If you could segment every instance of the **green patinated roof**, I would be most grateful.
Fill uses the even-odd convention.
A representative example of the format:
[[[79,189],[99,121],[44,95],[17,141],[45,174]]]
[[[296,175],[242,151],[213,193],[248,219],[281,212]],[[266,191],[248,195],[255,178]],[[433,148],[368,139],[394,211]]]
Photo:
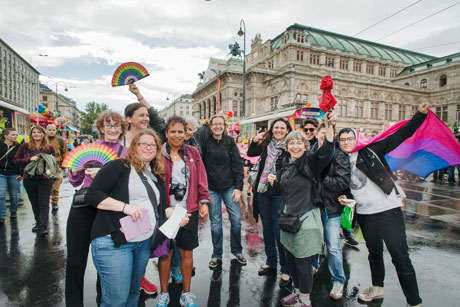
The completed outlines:
[[[436,59],[436,57],[412,51],[389,46],[348,36],[301,25],[299,24],[295,24],[288,27],[285,31],[296,30],[303,31],[305,34],[310,36],[310,44],[318,45],[365,55],[372,56],[413,65]],[[280,45],[285,32],[283,32],[271,41],[271,51],[277,49]]]
[[[406,67],[400,74],[399,72],[399,76],[408,74],[414,72],[425,70],[430,68],[442,65],[453,62],[460,62],[460,52],[442,57],[427,61],[414,65]]]

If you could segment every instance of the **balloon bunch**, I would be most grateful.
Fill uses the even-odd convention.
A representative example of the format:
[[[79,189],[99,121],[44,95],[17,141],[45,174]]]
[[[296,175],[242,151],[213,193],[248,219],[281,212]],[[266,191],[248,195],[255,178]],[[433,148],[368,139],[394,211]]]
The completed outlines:
[[[39,111],[37,112],[39,113],[43,116],[51,119],[55,119],[57,115],[53,112],[51,112],[48,108],[41,105],[39,105],[38,108],[34,108]]]
[[[227,119],[229,119],[233,117],[233,112],[232,111],[228,111],[226,114]]]
[[[206,125],[208,121],[208,119],[203,119],[205,120],[200,120],[199,124],[202,126]]]
[[[56,125],[57,127],[61,127],[66,125],[68,121],[68,119],[66,118],[58,117],[55,119]]]

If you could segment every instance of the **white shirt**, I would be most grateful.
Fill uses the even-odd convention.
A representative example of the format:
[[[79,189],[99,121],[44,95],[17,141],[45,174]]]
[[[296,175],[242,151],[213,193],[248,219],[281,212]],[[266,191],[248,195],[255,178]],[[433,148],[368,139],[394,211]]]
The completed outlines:
[[[363,172],[356,167],[356,163],[358,155],[358,151],[350,155],[351,171],[351,176],[350,189],[354,199],[357,201],[356,208],[356,213],[361,214],[375,214],[395,208],[403,206],[402,198],[405,197],[404,193],[401,188],[394,183],[400,194],[398,196],[395,189],[388,195],[384,193],[382,189],[368,178]]]
[[[129,187],[129,205],[139,206],[143,207],[148,208],[148,216],[144,215],[144,219],[149,218],[152,225],[152,229],[150,231],[140,235],[127,242],[138,242],[146,240],[152,236],[156,224],[156,220],[154,211],[153,206],[150,200],[146,189],[135,168],[132,165],[131,168],[128,187]],[[152,179],[144,173],[144,175],[154,191],[158,205],[160,202],[160,193]]]

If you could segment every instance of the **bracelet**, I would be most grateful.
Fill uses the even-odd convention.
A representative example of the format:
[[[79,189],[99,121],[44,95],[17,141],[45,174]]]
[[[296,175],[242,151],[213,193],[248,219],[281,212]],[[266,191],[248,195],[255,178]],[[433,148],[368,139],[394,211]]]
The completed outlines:
[[[144,98],[145,97],[142,97],[138,98],[138,100],[139,102],[143,100]]]
[[[128,204],[125,203],[121,212],[124,213],[125,206]]]

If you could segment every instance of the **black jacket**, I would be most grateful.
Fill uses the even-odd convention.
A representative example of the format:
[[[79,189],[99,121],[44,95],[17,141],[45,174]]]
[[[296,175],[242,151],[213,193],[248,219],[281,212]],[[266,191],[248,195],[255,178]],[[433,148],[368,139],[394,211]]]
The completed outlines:
[[[232,137],[223,135],[221,140],[216,140],[214,137],[210,136],[205,143],[200,145],[202,152],[201,153],[206,170],[208,181],[208,186],[210,190],[217,191],[223,191],[232,187],[241,191],[243,188],[243,181],[244,175],[243,166],[239,150],[235,142]]]
[[[257,187],[259,183],[262,172],[264,168],[267,155],[267,147],[263,147],[263,146],[256,142],[252,142],[249,146],[247,154],[249,157],[253,157],[260,156],[260,160],[259,167],[256,179],[255,186],[252,190],[253,200],[253,216],[257,222],[259,213],[258,208],[258,198]],[[283,166],[283,160],[289,157],[289,153],[282,149],[282,152],[276,161],[275,166],[276,170],[280,170]],[[266,193],[271,193],[268,195],[276,196],[280,196],[279,191],[273,191],[270,187]]]
[[[129,203],[129,177],[131,169],[129,162],[125,159],[117,159],[106,164],[97,174],[87,192],[85,197],[85,201],[96,208],[104,200],[109,197],[116,199],[125,203]],[[125,213],[105,210],[98,210],[97,214],[92,227],[91,234],[91,240],[97,237],[111,235],[116,247],[120,247],[120,244],[127,243],[124,235],[120,230],[121,226],[119,220],[127,215],[123,214]],[[160,217],[158,223],[162,224],[166,219],[165,211],[167,207],[164,182],[161,177],[157,176],[156,186],[160,193],[160,201],[158,209]]]
[[[383,140],[369,145],[359,150],[356,163],[356,167],[364,173],[368,178],[382,189],[385,194],[390,195],[395,186],[394,183],[394,176],[389,166],[386,161],[384,156],[396,148],[407,139],[412,136],[424,121],[427,115],[419,112],[417,112],[410,121],[390,136]]]
[[[338,201],[338,197],[345,194],[345,195],[349,194],[349,186],[351,178],[351,168],[348,155],[341,150],[337,143],[335,143],[335,150],[333,159],[328,168],[326,169],[327,173],[322,183],[322,188],[321,195],[323,208],[321,209],[326,210],[328,218],[333,218],[341,215],[343,211],[343,206]]]
[[[314,208],[313,198],[314,186],[320,179],[323,172],[331,162],[334,154],[334,143],[325,140],[323,146],[315,152],[305,152],[302,157],[290,163],[288,158],[283,159],[283,167],[277,173],[277,178],[272,189],[274,191],[280,190],[281,197],[280,214],[287,216],[295,216],[299,217]]]
[[[166,127],[165,120],[161,117],[159,115],[157,111],[152,107],[151,106],[148,110],[149,116],[149,123],[150,127],[156,131],[163,142],[167,141],[165,133]]]
[[[14,145],[14,147],[4,158],[4,156],[9,149],[12,149],[8,145],[3,142],[0,142],[0,158],[2,158],[0,161],[0,174],[7,175],[18,175],[22,174],[22,170],[20,165],[14,163],[14,157],[20,145],[18,144]]]

